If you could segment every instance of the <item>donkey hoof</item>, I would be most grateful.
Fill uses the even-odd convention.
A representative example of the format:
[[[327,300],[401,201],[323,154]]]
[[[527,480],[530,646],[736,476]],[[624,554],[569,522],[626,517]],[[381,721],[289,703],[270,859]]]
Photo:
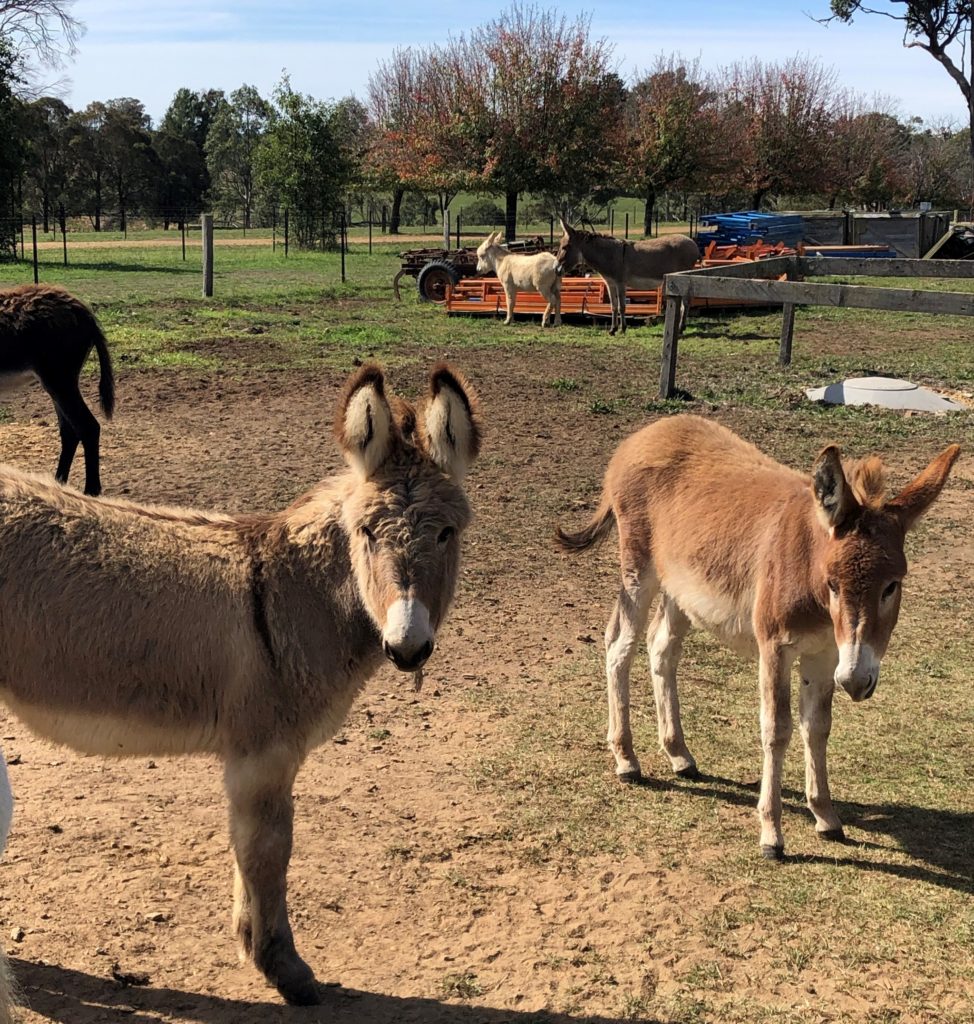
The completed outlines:
[[[679,769],[675,769],[675,773],[678,777],[686,780],[697,781],[701,780],[701,774],[695,764],[692,764]]]
[[[764,859],[779,862],[784,860],[784,850],[783,846],[761,844],[761,854]]]
[[[306,977],[287,979],[279,979],[276,986],[278,991],[288,1004],[300,1006],[319,1005],[322,1001],[322,994],[321,987],[312,974]]]
[[[832,842],[842,843],[846,842],[846,836],[842,827],[834,829],[819,831],[818,835],[821,839]]]
[[[625,784],[636,784],[642,782],[643,778],[640,768],[634,770],[618,773],[617,777],[620,783]]]

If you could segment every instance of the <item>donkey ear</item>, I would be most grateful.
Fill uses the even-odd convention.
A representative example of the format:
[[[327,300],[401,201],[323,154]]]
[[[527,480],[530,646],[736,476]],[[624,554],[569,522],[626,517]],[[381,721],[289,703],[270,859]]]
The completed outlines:
[[[349,379],[339,403],[335,423],[335,432],[349,465],[364,478],[371,477],[391,453],[396,434],[394,419],[384,389],[384,378],[381,368],[374,364],[365,364]]]
[[[559,215],[559,219],[562,227],[565,233],[569,236],[573,234],[573,230],[569,224],[568,224],[563,215]]]
[[[831,444],[821,451],[813,470],[813,489],[816,501],[816,510],[822,523],[834,534],[837,529],[849,524],[859,511],[860,507],[845,477],[841,462],[839,449]]]
[[[910,530],[919,518],[939,496],[953,465],[960,453],[960,445],[954,444],[948,447],[923,470],[897,495],[886,504],[885,508],[896,513],[903,524],[905,530]]]
[[[469,466],[479,453],[481,437],[479,418],[479,403],[475,392],[462,376],[446,364],[442,362],[433,369],[430,380],[430,397],[424,416],[424,438],[427,451],[434,462],[457,483],[461,482]]]

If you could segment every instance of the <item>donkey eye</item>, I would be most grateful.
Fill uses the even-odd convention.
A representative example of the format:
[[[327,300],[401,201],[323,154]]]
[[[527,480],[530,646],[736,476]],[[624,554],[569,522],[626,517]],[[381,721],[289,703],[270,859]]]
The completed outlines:
[[[839,590],[838,585],[834,579],[829,579],[827,582],[828,587],[832,594],[838,596]]]
[[[454,536],[456,531],[453,527],[447,525],[440,533],[438,537],[438,544],[444,544],[448,542],[450,538]]]
[[[361,526],[359,530],[360,534],[367,539],[370,543],[374,543],[376,538],[374,534],[370,528],[366,526]]]
[[[885,601],[889,600],[895,593],[899,585],[898,581],[891,581],[882,592],[882,600]]]

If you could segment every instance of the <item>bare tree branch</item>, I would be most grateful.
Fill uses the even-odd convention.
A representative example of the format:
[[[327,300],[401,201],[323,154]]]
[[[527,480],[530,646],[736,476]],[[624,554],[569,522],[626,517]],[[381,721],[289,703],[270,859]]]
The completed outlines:
[[[76,54],[78,41],[84,31],[84,25],[70,13],[75,0],[0,0],[0,36],[5,36],[10,40],[16,52],[27,58],[32,57],[42,65],[53,68],[61,67]]]

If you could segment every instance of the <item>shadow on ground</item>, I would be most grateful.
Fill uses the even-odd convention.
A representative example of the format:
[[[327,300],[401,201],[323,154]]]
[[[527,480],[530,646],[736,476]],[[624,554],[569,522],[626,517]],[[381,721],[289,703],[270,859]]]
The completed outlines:
[[[123,987],[109,979],[50,964],[37,964],[13,958],[11,964],[29,1010],[47,1020],[67,1024],[156,1024],[171,1020],[196,1024],[244,1024],[285,1021],[337,1024],[615,1024],[617,1018],[574,1016],[543,1011],[529,1013],[468,1004],[459,1005],[428,998],[404,998],[325,985],[323,1003],[316,1007],[291,1007],[281,1004],[270,990],[265,1002],[230,999],[167,988]],[[642,1018],[645,1024],[673,1024],[655,1019]]]

